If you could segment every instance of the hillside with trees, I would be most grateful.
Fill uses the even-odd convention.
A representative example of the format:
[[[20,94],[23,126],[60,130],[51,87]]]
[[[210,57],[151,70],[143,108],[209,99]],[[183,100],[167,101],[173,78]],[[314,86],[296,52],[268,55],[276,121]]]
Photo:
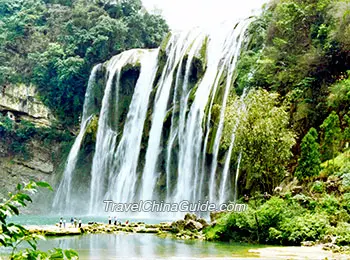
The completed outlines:
[[[349,171],[350,167],[349,146],[350,116],[349,112],[350,40],[350,2],[341,0],[334,1],[324,0],[317,1],[282,0],[269,2],[262,15],[252,23],[249,30],[251,38],[248,50],[243,52],[239,65],[236,86],[237,92],[242,93],[245,88],[261,88],[278,97],[270,97],[264,106],[276,100],[275,107],[265,116],[262,107],[248,113],[257,113],[254,119],[261,123],[248,123],[249,128],[261,130],[258,138],[276,146],[272,147],[251,144],[253,148],[243,151],[242,165],[243,177],[240,178],[241,194],[248,194],[250,210],[242,214],[230,213],[219,218],[216,226],[207,230],[208,239],[244,241],[255,241],[272,244],[297,245],[304,241],[316,241],[331,242],[330,236],[336,237],[336,244],[340,246],[350,244],[350,192]],[[285,127],[294,133],[296,141],[292,149],[284,144],[289,136],[285,131],[282,136],[270,134],[274,131],[261,124],[271,116],[276,120],[284,115],[284,112],[288,113]],[[262,163],[256,162],[256,157],[244,156],[249,150],[266,157]],[[243,132],[236,138],[249,139],[242,126]],[[281,109],[277,116],[272,115],[277,109]],[[263,167],[252,169],[256,164]],[[249,115],[243,123],[249,122]],[[228,118],[233,117],[228,111]],[[292,154],[285,156],[289,150]],[[241,152],[238,147],[236,154]],[[275,189],[277,182],[280,186]]]
[[[154,48],[158,46],[168,30],[167,24],[161,16],[149,14],[143,7],[140,0],[123,0],[116,3],[100,0],[96,1],[88,0],[5,0],[0,2],[0,85],[5,87],[22,83],[27,84],[34,84],[40,90],[40,98],[54,113],[62,124],[69,126],[77,126],[82,109],[87,84],[91,70],[94,65],[105,61],[115,55],[132,48]]]

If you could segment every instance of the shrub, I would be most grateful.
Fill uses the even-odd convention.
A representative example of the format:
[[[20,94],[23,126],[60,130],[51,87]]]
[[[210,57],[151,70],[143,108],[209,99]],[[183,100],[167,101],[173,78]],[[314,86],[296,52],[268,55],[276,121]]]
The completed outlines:
[[[350,173],[347,173],[343,175],[342,186],[344,190],[349,191],[350,189]]]
[[[44,182],[31,182],[23,186],[20,184],[17,185],[17,189],[14,193],[10,193],[8,199],[1,200],[0,205],[0,215],[1,229],[2,231],[0,235],[0,246],[12,249],[10,256],[10,259],[16,260],[33,259],[41,259],[45,260],[54,259],[78,259],[78,256],[76,252],[72,250],[53,249],[48,252],[43,252],[37,249],[37,239],[43,239],[42,235],[32,234],[22,226],[14,223],[8,222],[8,218],[14,215],[19,215],[19,207],[26,207],[28,203],[33,201],[28,194],[36,192],[39,187],[47,188],[52,190],[51,186]],[[27,242],[30,247],[22,251],[18,251],[18,245],[23,242]]]
[[[335,241],[337,245],[342,246],[346,245],[350,245],[350,224],[345,222],[341,222],[335,227],[329,227],[327,231],[328,236],[329,235],[336,236],[336,240]]]
[[[301,155],[298,161],[298,166],[296,170],[296,177],[301,180],[307,177],[317,176],[320,172],[321,156],[319,149],[319,144],[317,143],[318,135],[316,129],[313,128],[312,127],[302,140],[301,147]]]
[[[342,202],[342,206],[350,213],[350,192],[346,193],[343,196]]]
[[[323,193],[324,191],[324,183],[321,181],[316,181],[315,183],[314,181],[313,187],[312,185],[311,191],[318,193]]]
[[[220,218],[216,226],[207,228],[205,232],[206,236],[209,240],[239,241],[267,243],[287,243],[288,241],[281,240],[284,236],[280,227],[284,223],[288,223],[289,219],[295,216],[302,214],[305,210],[292,200],[284,200],[273,196],[270,200],[254,209],[252,203],[246,212],[238,213],[229,213]]]
[[[327,217],[321,214],[312,214],[308,213],[306,214],[300,215],[290,219],[284,221],[281,225],[281,237],[283,244],[294,245],[300,245],[301,242],[306,241],[314,241],[321,238],[326,233],[326,229],[329,225],[329,221]]]

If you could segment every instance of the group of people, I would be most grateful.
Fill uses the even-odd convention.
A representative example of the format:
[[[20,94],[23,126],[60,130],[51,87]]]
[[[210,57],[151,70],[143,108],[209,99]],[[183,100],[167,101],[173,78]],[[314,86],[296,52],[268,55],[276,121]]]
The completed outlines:
[[[71,223],[71,227],[73,227],[77,228],[77,227],[81,228],[82,226],[82,220],[74,217],[72,217],[70,221]],[[66,228],[67,225],[66,220],[62,216],[59,221],[59,227],[62,228]],[[113,219],[113,224],[116,225],[121,225],[121,222],[117,220],[117,219],[116,215]],[[108,218],[108,224],[111,225],[112,225],[112,218],[110,215]],[[129,224],[129,220],[126,220],[125,224],[127,225]]]
[[[121,225],[121,224],[120,220],[118,223],[117,218],[115,215],[114,220],[114,225]],[[112,223],[112,219],[110,215],[108,218],[108,224],[111,225]],[[128,225],[129,221],[130,220],[126,220],[125,224]]]
[[[78,219],[74,217],[74,219],[72,216],[71,221],[71,227],[73,227],[77,228],[77,227],[81,228],[82,224],[82,220],[80,218],[78,221]],[[66,220],[61,217],[59,223],[59,227],[61,228],[63,228],[61,227],[66,228]]]

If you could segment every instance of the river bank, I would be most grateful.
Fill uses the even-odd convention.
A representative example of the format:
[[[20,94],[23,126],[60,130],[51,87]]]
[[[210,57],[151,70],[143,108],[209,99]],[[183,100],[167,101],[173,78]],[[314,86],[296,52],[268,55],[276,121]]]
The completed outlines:
[[[171,256],[172,257],[176,256],[183,257],[188,253],[185,259],[198,259],[196,258],[205,259],[243,259],[329,259],[350,259],[350,255],[342,254],[324,250],[322,245],[291,247],[281,247],[257,245],[240,243],[227,243],[209,242],[204,239],[182,239],[175,235],[170,231],[171,223],[153,224],[131,223],[128,225],[112,225],[102,224],[84,225],[80,228],[69,227],[65,228],[60,228],[55,225],[31,225],[26,227],[30,232],[45,235],[48,239],[42,242],[45,248],[57,243],[62,246],[82,250],[79,247],[85,244],[89,245],[88,241],[95,243],[100,243],[102,239],[112,243],[118,242],[118,246],[125,245],[124,241],[134,241],[137,245],[152,241],[153,249],[145,250],[150,254],[155,255],[160,243],[168,248],[171,244],[176,248],[180,248],[185,251],[175,250],[169,251],[167,256],[164,249],[161,254],[157,255],[160,259]],[[91,254],[106,254],[106,251],[96,252],[92,252],[101,245],[92,248],[88,256],[86,252],[87,249],[83,248],[84,255],[82,259],[92,259]],[[198,253],[199,249],[204,250],[201,254]],[[209,255],[204,255],[206,251]],[[170,255],[171,251],[174,255]],[[109,254],[114,254],[114,251]]]
[[[74,225],[69,224],[65,227],[59,227],[59,224],[53,225],[25,225],[25,227],[30,233],[56,237],[61,236],[73,236],[85,234],[102,234],[123,232],[130,233],[151,233],[156,234],[162,232],[171,232],[171,223],[164,222],[157,224],[146,224],[143,222],[139,222],[137,223],[123,224],[113,225],[98,223],[84,224],[80,227],[74,227]]]
[[[207,242],[202,230],[205,225],[199,226],[197,220],[189,219],[194,215],[187,215],[186,219],[173,222],[162,222],[158,224],[147,224],[143,222],[138,222],[126,224],[111,225],[100,223],[83,224],[80,228],[69,224],[65,228],[54,225],[26,225],[25,227],[32,233],[43,235],[51,239],[55,239],[59,238],[63,240],[80,239],[85,237],[98,236],[108,236],[108,234],[112,237],[118,236],[119,237],[124,233],[126,236],[131,235],[152,234],[161,239],[173,241],[182,241],[186,243],[195,243],[202,242],[215,244],[215,242]],[[350,259],[350,255],[332,250],[331,245],[321,244],[316,245],[306,243],[305,246],[285,247],[274,246],[268,247],[261,245],[252,245],[241,243],[226,243],[226,245],[232,245],[232,249],[239,244],[245,245],[245,247],[249,247],[245,252],[245,258],[254,259]],[[233,254],[230,258],[237,259]],[[192,226],[192,230],[188,229]]]

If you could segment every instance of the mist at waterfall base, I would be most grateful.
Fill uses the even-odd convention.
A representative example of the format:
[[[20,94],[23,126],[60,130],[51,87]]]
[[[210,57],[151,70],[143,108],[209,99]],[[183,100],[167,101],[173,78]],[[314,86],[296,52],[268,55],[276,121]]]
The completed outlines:
[[[164,201],[168,203],[207,201],[218,204],[234,200],[237,195],[237,182],[241,157],[231,159],[231,151],[235,143],[235,127],[232,134],[230,149],[226,153],[224,163],[219,162],[219,147],[225,121],[224,115],[228,97],[233,90],[234,74],[239,57],[247,39],[246,31],[252,19],[246,19],[236,23],[222,23],[219,29],[209,30],[195,29],[179,33],[173,33],[165,40],[161,48],[150,50],[129,50],[114,57],[105,63],[95,66],[91,73],[86,95],[80,131],[70,152],[53,201],[53,212],[65,215],[75,214],[96,216],[111,214],[104,211],[104,200],[112,200],[118,203],[136,203],[141,200],[149,200]],[[182,217],[184,213],[124,213],[117,212],[118,216],[123,217],[172,219]],[[221,108],[214,128],[212,121],[212,112],[217,103]],[[244,103],[241,97],[237,105],[239,111],[244,112]],[[92,131],[94,124],[98,131]]]

